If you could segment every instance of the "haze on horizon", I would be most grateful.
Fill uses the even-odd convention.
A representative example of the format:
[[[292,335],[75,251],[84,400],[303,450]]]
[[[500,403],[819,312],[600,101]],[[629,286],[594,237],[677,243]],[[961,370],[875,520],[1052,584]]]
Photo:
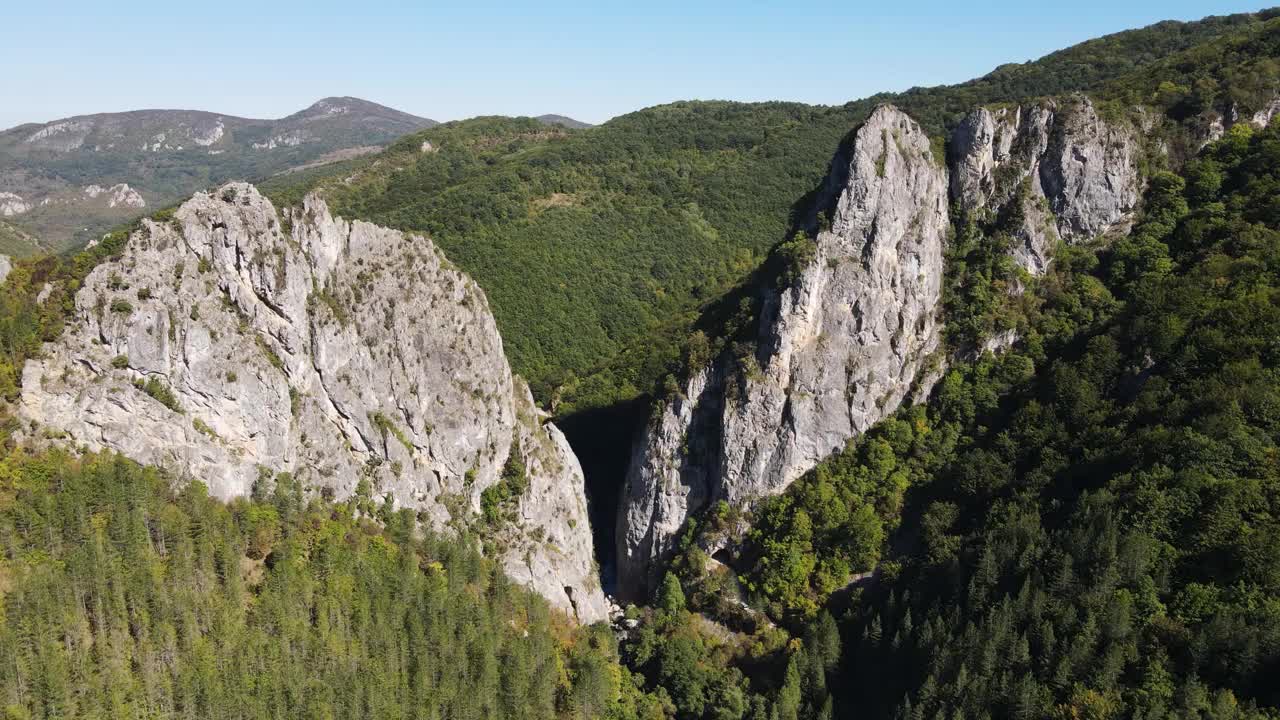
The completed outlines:
[[[289,2],[257,4],[252,13],[146,0],[125,6],[76,0],[56,6],[27,4],[8,9],[0,65],[12,69],[0,84],[0,128],[82,114],[150,108],[198,109],[249,117],[280,118],[327,96],[351,95],[440,121],[490,114],[515,115],[564,114],[593,124],[647,106],[684,99],[781,100],[834,105],[879,92],[965,81],[1008,62],[1023,62],[1094,37],[1170,19],[1183,20],[1263,9],[1266,3],[1219,0],[1114,3],[1093,0],[1049,6],[1001,0],[980,7],[928,0],[909,7],[859,4],[837,7],[809,0],[742,5],[728,2],[650,2],[638,11],[620,3],[563,2],[554,6],[481,1],[459,8],[432,1],[410,8],[379,0],[363,3]]]

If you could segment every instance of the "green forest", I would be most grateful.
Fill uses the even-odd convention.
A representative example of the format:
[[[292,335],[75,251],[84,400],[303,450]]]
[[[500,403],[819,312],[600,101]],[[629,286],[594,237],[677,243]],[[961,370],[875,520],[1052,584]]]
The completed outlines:
[[[263,187],[279,204],[293,204],[318,184],[336,213],[426,234],[484,288],[492,304],[514,369],[528,379],[540,403],[557,405],[559,414],[606,406],[648,394],[680,360],[681,348],[706,307],[749,278],[769,252],[808,216],[831,159],[844,138],[880,103],[893,102],[922,124],[940,148],[952,126],[974,107],[1084,91],[1118,103],[1148,102],[1161,79],[1194,93],[1198,107],[1220,107],[1234,100],[1253,108],[1268,100],[1266,78],[1275,76],[1277,24],[1267,12],[1184,23],[1169,22],[1092,40],[1027,63],[1006,65],[970,83],[883,94],[833,107],[785,103],[681,102],[639,110],[583,131],[550,128],[532,119],[482,118],[450,123],[405,137],[383,153],[298,182],[278,178]]]
[[[658,701],[641,695],[627,670],[618,667],[616,642],[605,628],[576,628],[539,598],[508,580],[470,544],[423,534],[412,513],[358,498],[336,505],[308,498],[288,476],[264,477],[252,498],[228,504],[209,498],[199,481],[175,490],[169,477],[116,456],[12,452],[0,464],[0,709],[6,718],[226,717],[535,718],[653,717]]]
[[[746,586],[773,615],[805,628],[854,572],[875,570],[873,582],[852,590],[839,672],[842,706],[854,705],[874,717],[1274,717],[1280,701],[1280,399],[1280,274],[1280,124],[1261,132],[1240,125],[1178,174],[1153,176],[1143,216],[1131,234],[1100,253],[1076,249],[1058,258],[1015,350],[953,367],[927,405],[902,410],[761,508],[741,559]],[[688,581],[698,587],[716,581],[698,574],[706,559],[684,558]]]
[[[221,503],[194,481],[111,454],[56,447],[56,429],[20,426],[13,415],[25,364],[64,329],[85,274],[124,246],[130,227],[79,253],[19,259],[0,293],[0,716],[7,720],[70,718],[521,718],[690,720],[1262,718],[1280,720],[1280,119],[1261,130],[1241,122],[1202,149],[1193,140],[1207,111],[1257,108],[1280,89],[1280,10],[1119,32],[955,86],[906,90],[828,108],[789,103],[682,102],[638,111],[585,130],[497,116],[450,123],[405,137],[378,155],[262,184],[276,202],[289,205],[317,186],[337,213],[426,234],[489,295],[512,364],[565,429],[589,476],[597,544],[611,542],[615,494],[635,430],[682,376],[753,331],[759,283],[781,283],[804,242],[831,156],[875,104],[891,100],[918,120],[945,150],[947,131],[972,107],[1086,91],[1118,121],[1139,104],[1161,115],[1150,139],[1168,152],[1143,158],[1145,196],[1128,232],[1058,249],[1047,274],[1032,279],[1009,260],[1010,218],[952,217],[943,294],[948,370],[925,402],[900,409],[777,495],[750,509],[719,504],[685,528],[677,555],[648,605],[628,607],[614,623],[582,627],[503,575],[476,537],[435,533],[413,513],[363,492],[334,503],[285,475],[264,470],[250,497]],[[495,520],[525,489],[524,468],[512,460],[481,500],[481,512]],[[1014,329],[1018,342],[999,354],[973,352],[985,337]],[[736,533],[733,553],[708,558],[700,541]]]

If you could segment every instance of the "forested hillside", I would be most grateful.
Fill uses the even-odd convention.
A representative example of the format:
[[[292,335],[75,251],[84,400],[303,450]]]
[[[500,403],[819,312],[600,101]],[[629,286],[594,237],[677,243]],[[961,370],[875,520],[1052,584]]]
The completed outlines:
[[[867,588],[853,590],[840,674],[841,706],[892,717],[1235,717],[1274,714],[1280,705],[1275,678],[1280,676],[1280,399],[1277,296],[1280,289],[1280,124],[1255,133],[1240,125],[1179,174],[1153,176],[1145,213],[1133,233],[1097,255],[1088,247],[1062,255],[1027,320],[1026,335],[1014,351],[953,367],[929,404],[901,411],[763,508],[740,561],[748,589],[778,616],[803,627],[855,571],[876,570]],[[695,587],[705,562],[693,550],[686,564]]]
[[[72,717],[545,718],[784,720],[847,718],[1280,718],[1280,119],[1263,129],[1220,121],[1266,108],[1280,87],[1280,11],[1166,24],[1097,39],[960,85],[879,96],[832,108],[783,103],[686,102],[647,109],[586,129],[525,118],[476,118],[414,133],[375,156],[275,179],[268,188],[285,205],[318,184],[339,214],[426,233],[487,292],[512,362],[564,424],[590,479],[597,546],[611,542],[616,486],[632,454],[632,431],[650,409],[680,395],[682,378],[757,330],[761,288],[785,286],[826,216],[815,211],[831,156],[874,105],[890,100],[924,126],[941,161],[950,127],[972,107],[1087,91],[1110,122],[1146,125],[1139,159],[1144,195],[1129,229],[1057,249],[1043,277],[1024,272],[1008,255],[1020,217],[952,214],[941,294],[946,372],[931,393],[876,424],[780,493],[748,508],[719,503],[683,528],[678,552],[650,601],[603,625],[581,627],[505,577],[464,528],[443,536],[369,486],[338,502],[284,474],[263,472],[250,497],[223,504],[208,497],[200,478],[65,446],[58,428],[15,419],[24,365],[63,331],[86,273],[124,246],[125,229],[80,254],[19,259],[0,293],[0,708],[7,720]],[[510,466],[480,512],[515,523],[524,469]],[[382,416],[383,444],[397,426]]]
[[[0,461],[0,707],[8,719],[72,717],[531,718],[633,717],[656,701],[641,696],[617,661],[615,642],[606,629],[579,629],[535,595],[510,583],[473,546],[422,535],[412,514],[360,496],[337,505],[310,498],[288,476],[264,477],[254,498],[228,505],[208,497],[198,481],[174,491],[167,475],[111,455],[28,454],[18,449]]]
[[[892,101],[921,123],[942,148],[946,130],[974,106],[1080,91],[1097,92],[1118,79],[1134,77],[1124,88],[1137,88],[1157,77],[1141,70],[1195,46],[1223,37],[1254,38],[1273,28],[1263,12],[1185,23],[1169,22],[1093,40],[1025,64],[1008,65],[966,84],[879,95],[832,108],[780,103],[683,102],[641,110],[584,131],[549,128],[531,120],[484,118],[447,124],[403,139],[383,154],[341,169],[322,183],[337,213],[427,233],[489,294],[513,364],[545,403],[562,387],[563,412],[606,405],[648,392],[673,363],[701,308],[747,277],[805,213],[841,139],[879,103]],[[298,196],[311,180],[275,194],[282,202]],[[1201,103],[1215,104],[1207,86],[1195,86]],[[1161,72],[1187,75],[1184,59]],[[1207,68],[1198,75],[1220,77]]]

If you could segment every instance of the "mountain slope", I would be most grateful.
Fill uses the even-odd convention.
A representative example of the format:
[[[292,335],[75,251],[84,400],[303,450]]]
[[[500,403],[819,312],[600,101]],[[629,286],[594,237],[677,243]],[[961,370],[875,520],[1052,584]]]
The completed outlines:
[[[545,634],[529,632],[532,653],[494,653],[478,632],[507,648],[523,628],[473,555],[443,571],[408,540],[411,517],[373,499],[373,484],[400,499],[440,466],[474,512],[454,514],[455,492],[422,499],[423,514],[522,523],[532,467],[513,451],[554,435],[523,393],[520,439],[455,432],[516,394],[496,358],[483,298],[441,261],[424,277],[396,273],[427,241],[332,218],[319,199],[277,185],[294,210],[281,219],[254,193],[207,196],[75,258],[17,262],[0,303],[0,395],[26,403],[0,430],[20,438],[0,468],[0,632],[8,631],[9,606],[23,611],[0,655],[7,713],[63,715],[90,670],[108,700],[155,687],[155,715],[169,714],[165,681],[188,636],[159,623],[152,653],[149,619],[170,617],[163,596],[123,592],[156,585],[155,548],[185,562],[207,525],[144,500],[125,465],[91,476],[87,503],[64,458],[32,453],[33,444],[84,439],[195,450],[195,465],[219,493],[229,485],[257,499],[230,505],[246,539],[219,543],[196,587],[233,590],[201,630],[197,667],[172,683],[231,715],[277,714],[304,692],[315,713],[397,714],[400,699],[423,692],[422,711],[474,716],[547,715],[548,680],[560,679],[555,710],[563,716],[745,720],[853,717],[1276,718],[1280,708],[1280,410],[1280,123],[1261,129],[1280,108],[1280,19],[1254,16],[1119,34],[960,86],[898,94],[899,107],[687,104],[645,110],[585,133],[524,119],[483,118],[411,135],[374,159],[350,161],[323,188],[335,205],[448,237],[495,292],[510,292],[503,327],[563,331],[544,345],[547,396],[574,356],[552,341],[614,353],[606,371],[563,385],[566,408],[653,392],[654,422],[640,444],[637,496],[661,507],[627,534],[666,546],[631,591],[654,606],[630,609],[614,628],[633,676],[612,665],[610,632],[588,635],[588,653],[547,654]],[[444,617],[465,654],[430,643],[395,644],[391,628],[435,641],[418,601],[458,582],[475,618]],[[296,548],[275,541],[269,508],[292,513],[301,491],[290,472],[252,482],[259,459],[305,476],[317,494]],[[561,541],[481,535],[512,575],[534,571]],[[842,112],[851,117],[803,194],[775,197],[807,175],[808,142],[835,128]],[[281,671],[236,632],[243,627],[286,642]],[[728,231],[752,232],[755,220],[783,227],[767,256]],[[424,407],[407,374],[447,388],[441,407]],[[31,512],[66,501],[66,541]],[[590,429],[629,448],[634,417]],[[457,482],[458,448],[478,450],[478,472]],[[247,598],[236,583],[261,570],[257,548],[271,579]],[[742,287],[722,295],[738,268],[720,262],[745,247]],[[498,373],[497,396],[468,384],[487,365]],[[618,707],[630,688],[654,693],[645,709]],[[352,511],[385,522],[349,532]],[[228,697],[220,679],[256,674]],[[387,571],[397,573],[392,605],[381,594]],[[324,487],[350,497],[340,506],[323,502]],[[60,422],[45,424],[30,406],[50,407]],[[40,685],[27,672],[37,663],[53,682]],[[424,355],[444,371],[418,373]]]
[[[653,592],[663,564],[691,523],[718,501],[734,512],[749,513],[761,498],[778,493],[898,408],[914,389],[921,399],[949,364],[1012,345],[1033,331],[1028,327],[1044,275],[1064,245],[1103,241],[1127,233],[1145,183],[1156,168],[1179,168],[1190,152],[1223,133],[1265,127],[1280,106],[1280,17],[1174,55],[1138,75],[1125,75],[1097,89],[1098,102],[1082,94],[977,108],[964,115],[947,142],[953,237],[946,264],[924,262],[913,241],[930,222],[905,199],[884,208],[875,203],[877,182],[892,182],[891,161],[902,153],[910,133],[880,128],[898,152],[882,152],[876,164],[846,162],[875,140],[863,125],[837,158],[811,218],[798,223],[799,233],[775,252],[775,270],[745,292],[741,307],[752,312],[689,342],[680,380],[669,383],[632,459],[618,530],[619,569],[629,592]],[[789,580],[783,567],[757,568],[756,587],[775,597],[785,592],[797,606],[816,599],[798,589],[816,573],[826,588],[874,565],[879,520],[864,516],[866,547],[845,557],[831,556]],[[836,229],[868,222],[873,229],[898,227],[904,217],[912,222],[893,252],[881,253],[873,242],[860,243],[862,280],[850,289],[839,290],[842,262],[826,250]],[[894,513],[906,488],[905,477],[894,477],[887,488],[864,484],[852,498],[878,497],[880,512]],[[945,323],[948,346],[927,364],[911,350],[937,317]],[[900,294],[889,303],[868,302],[867,294],[886,284]],[[714,553],[733,540],[703,536],[701,549]],[[1193,59],[1197,90],[1179,84]],[[920,290],[938,281],[947,289],[946,298]],[[910,259],[910,280],[897,277]],[[1127,105],[1122,98],[1139,98],[1143,104]]]
[[[1144,218],[1095,266],[1072,259],[1060,275],[1069,281],[1035,327],[1046,357],[1033,344],[955,371],[928,410],[911,412],[848,457],[840,473],[817,478],[786,513],[813,512],[813,554],[844,535],[812,501],[876,467],[909,474],[920,483],[904,510],[903,543],[883,581],[869,590],[847,631],[851,646],[843,670],[849,698],[873,713],[1085,715],[1242,717],[1273,716],[1280,703],[1274,679],[1280,668],[1280,473],[1275,462],[1280,433],[1273,407],[1280,393],[1277,363],[1280,221],[1275,205],[1280,159],[1280,124],[1257,133],[1242,125],[1179,175],[1155,175]],[[770,544],[796,537],[778,524],[761,538]],[[1071,315],[1083,321],[1073,327],[1060,322]]]
[[[12,454],[0,458],[0,663],[0,700],[9,718],[94,717],[425,717],[529,719],[620,717],[638,695],[606,632],[573,627],[538,597],[512,584],[474,548],[415,528],[412,513],[353,501],[336,504],[304,496],[298,484],[285,484],[258,498],[228,505],[207,497],[197,484],[175,492],[170,477],[114,455]]]
[[[24,257],[47,251],[37,238],[6,221],[0,221],[0,254],[16,257]]]
[[[677,346],[689,334],[697,309],[746,277],[807,207],[839,142],[881,102],[893,102],[918,121],[941,149],[949,129],[977,105],[1015,101],[1072,91],[1091,91],[1168,56],[1225,35],[1256,33],[1271,15],[1261,13],[1187,23],[1165,23],[1092,41],[1023,65],[1005,66],[971,83],[874,97],[836,108],[784,103],[683,102],[630,113],[584,133],[541,135],[530,128],[483,120],[451,124],[406,140],[354,171],[348,168],[320,184],[339,213],[428,233],[488,291],[517,369],[529,379],[537,397],[547,403],[562,385],[567,409],[605,405],[647,392],[677,358]]]
[[[0,133],[0,193],[11,193],[10,206],[18,211],[7,218],[61,250],[97,237],[108,227],[140,214],[145,207],[165,207],[199,189],[231,179],[251,179],[331,158],[339,151],[371,151],[393,139],[436,123],[356,98],[326,98],[301,111],[280,120],[255,120],[201,111],[149,110],[72,117],[48,123],[23,125]]]
[[[814,467],[782,495],[759,503],[741,500],[741,457],[758,464],[790,459],[787,445],[818,441],[862,410],[861,393],[894,375],[864,362],[832,394],[805,355],[827,353],[819,368],[839,370],[845,352],[859,349],[838,327],[842,317],[894,349],[912,345],[910,332],[882,332],[856,293],[842,293],[852,308],[789,302],[835,281],[841,265],[821,263],[823,249],[848,212],[843,198],[830,216],[819,213],[817,242],[801,236],[779,247],[777,285],[760,284],[760,324],[711,347],[735,370],[710,383],[702,365],[709,343],[692,341],[685,379],[666,398],[636,457],[676,478],[633,476],[628,500],[661,493],[709,510],[684,522],[620,524],[621,569],[628,570],[627,551],[666,536],[678,554],[671,564],[699,608],[732,623],[758,623],[743,599],[809,636],[823,626],[823,610],[852,609],[843,662],[798,654],[800,716],[829,715],[833,696],[845,712],[896,717],[1272,717],[1280,700],[1268,679],[1280,668],[1275,538],[1280,536],[1275,414],[1268,409],[1280,386],[1274,371],[1277,216],[1275,202],[1279,123],[1264,129],[1280,105],[1280,29],[1275,21],[1255,32],[1218,39],[1098,89],[1098,108],[1086,98],[1062,98],[972,110],[949,142],[955,239],[948,249],[942,317],[949,327],[948,372],[929,401],[898,412]],[[732,431],[735,416],[749,415],[759,425],[777,419],[791,429],[778,443],[740,442]],[[893,178],[891,152],[876,168],[847,171],[848,182]],[[892,279],[894,270],[869,243],[864,268]],[[813,427],[813,407],[839,409]],[[777,376],[789,399],[769,403]],[[936,370],[914,376],[926,388],[941,377]],[[862,127],[852,142],[854,152],[872,140]],[[912,218],[910,202],[881,211]],[[1132,216],[1138,188],[1146,187],[1142,213]],[[891,386],[877,410],[897,407]],[[1122,98],[1138,98],[1151,105],[1124,107]],[[1198,160],[1188,156],[1218,136]],[[873,204],[875,191],[850,194]],[[654,453],[654,438],[675,442]]]

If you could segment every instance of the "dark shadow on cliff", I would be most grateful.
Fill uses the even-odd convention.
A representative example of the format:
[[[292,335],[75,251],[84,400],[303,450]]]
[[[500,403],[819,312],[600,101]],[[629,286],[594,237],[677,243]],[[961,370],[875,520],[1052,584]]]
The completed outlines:
[[[619,505],[634,441],[647,421],[649,404],[647,398],[642,397],[608,406],[585,410],[557,418],[556,424],[563,431],[583,469],[585,480],[588,509],[596,558],[600,568],[602,585],[606,593],[614,595],[616,576],[616,554],[615,535]]]
[[[583,468],[596,559],[600,567],[602,584],[607,594],[617,595],[616,532],[619,507],[634,446],[648,422],[651,407],[681,389],[690,376],[709,361],[732,366],[734,343],[755,344],[767,298],[787,282],[795,261],[787,244],[800,232],[811,242],[820,227],[820,213],[829,217],[837,195],[847,181],[849,152],[853,137],[873,105],[866,103],[866,108],[856,108],[857,120],[836,147],[826,177],[793,203],[788,214],[788,230],[770,250],[763,261],[741,281],[704,304],[691,317],[673,318],[655,327],[646,341],[671,351],[650,355],[650,366],[640,373],[657,381],[636,398],[558,416],[555,423],[564,433]],[[704,356],[692,351],[685,333],[700,330],[709,346],[703,349]]]

